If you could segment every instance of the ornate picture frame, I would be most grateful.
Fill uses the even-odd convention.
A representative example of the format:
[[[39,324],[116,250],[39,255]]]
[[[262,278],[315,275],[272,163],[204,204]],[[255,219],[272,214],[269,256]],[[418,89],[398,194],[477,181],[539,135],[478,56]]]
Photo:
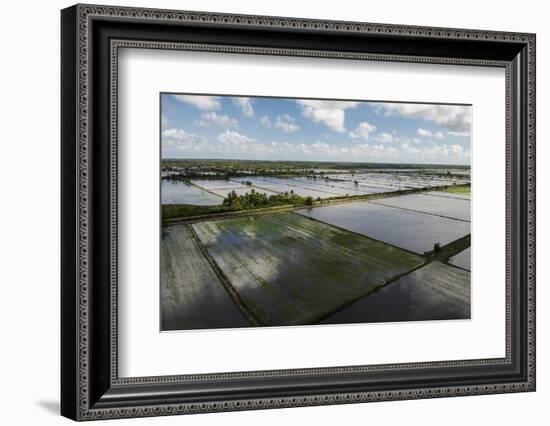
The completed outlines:
[[[61,153],[62,165],[62,268],[61,297],[62,337],[61,414],[74,420],[85,420],[257,409],[531,391],[535,390],[535,34],[347,22],[87,5],[77,5],[61,11],[62,87]],[[357,365],[317,368],[144,377],[118,377],[117,267],[118,251],[117,119],[118,49],[129,47],[139,49],[186,50],[265,55],[499,67],[506,71],[506,230],[506,357],[500,358],[396,364]]]

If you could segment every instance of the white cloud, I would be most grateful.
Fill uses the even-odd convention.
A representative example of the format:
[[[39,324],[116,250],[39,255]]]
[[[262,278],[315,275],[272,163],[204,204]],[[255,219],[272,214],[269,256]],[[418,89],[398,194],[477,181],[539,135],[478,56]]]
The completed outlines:
[[[447,129],[451,132],[469,133],[471,125],[471,106],[449,105],[417,104],[393,103],[378,103],[374,106],[386,115],[391,116],[393,115],[408,118],[414,118],[436,123],[438,125]]]
[[[443,140],[444,138],[444,133],[440,131],[434,132],[431,131],[426,129],[421,128],[417,128],[417,132],[420,136],[427,137],[433,137],[439,140]]]
[[[219,114],[213,111],[211,112],[206,112],[201,114],[200,120],[196,120],[194,123],[196,126],[208,128],[211,127],[235,128],[239,125],[236,120],[226,115]]]
[[[240,107],[244,116],[251,118],[255,117],[254,116],[254,109],[253,109],[251,100],[247,97],[236,97],[238,98],[233,98],[233,103]]]
[[[287,114],[285,114],[281,116],[277,116],[274,126],[274,127],[283,131],[286,133],[291,133],[297,131],[300,127],[296,124],[295,123],[295,118]]]
[[[238,145],[240,146],[249,144],[256,141],[255,140],[237,132],[229,130],[225,130],[223,133],[219,134],[217,139],[222,143],[228,145]]]
[[[467,164],[470,160],[470,152],[466,151],[459,145],[413,145],[407,141],[398,146],[379,144],[370,145],[366,143],[343,146],[333,145],[320,141],[309,144],[303,143],[296,145],[287,145],[285,149],[290,158],[295,158],[322,159],[336,161],[340,160],[347,161],[382,162],[436,163],[443,164]]]
[[[372,125],[367,122],[361,122],[354,130],[349,132],[348,136],[353,139],[357,139],[368,140],[370,133],[376,130],[376,126]]]
[[[470,136],[470,132],[463,132],[449,131],[448,134],[452,136],[461,137],[468,137]]]
[[[168,157],[177,156],[182,153],[186,153],[190,151],[194,151],[203,152],[207,147],[207,140],[203,137],[196,134],[187,132],[181,129],[173,128],[162,130],[161,139],[162,157]]]
[[[381,132],[374,137],[373,140],[383,143],[390,143],[394,141],[394,138],[392,134],[387,132]]]
[[[173,95],[175,99],[187,104],[191,105],[201,110],[218,110],[222,107],[219,101],[219,97],[199,95]]]
[[[259,120],[262,125],[268,128],[272,127],[271,126],[271,122],[270,118],[266,115],[263,116],[259,119],[261,120]]]
[[[363,143],[353,143],[346,145],[318,140],[312,143],[293,144],[286,141],[269,140],[265,141],[256,140],[238,132],[227,129],[214,139],[210,141],[203,137],[180,129],[168,129],[162,132],[162,154],[164,158],[176,157],[193,158],[240,158],[263,159],[267,158],[295,160],[299,159],[337,161],[389,162],[414,163],[467,164],[470,160],[470,150],[466,151],[460,144],[430,144],[417,140],[422,143],[417,144],[415,139],[407,140],[399,145],[379,143],[375,144]]]
[[[449,146],[451,147],[449,147],[452,154],[459,155],[463,153],[463,149],[462,146],[455,144],[451,145]]]
[[[354,108],[358,105],[358,102],[334,101],[312,100],[296,100],[297,104],[301,107],[302,115],[315,123],[321,123],[333,130],[339,132],[346,132],[345,124],[345,109]]]
[[[195,141],[201,138],[199,135],[192,133],[185,132],[184,130],[175,128],[171,128],[162,131],[162,136],[163,140],[165,139],[169,139],[183,141]]]

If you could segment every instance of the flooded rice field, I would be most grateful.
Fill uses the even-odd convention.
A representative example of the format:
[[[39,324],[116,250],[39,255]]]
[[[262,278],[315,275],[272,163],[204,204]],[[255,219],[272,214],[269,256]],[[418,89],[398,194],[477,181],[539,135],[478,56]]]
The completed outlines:
[[[467,200],[471,200],[471,198],[469,194],[463,194],[448,192],[434,191],[430,191],[425,193],[425,195],[433,196],[436,197],[453,198]]]
[[[296,211],[298,214],[354,232],[420,254],[433,250],[435,242],[444,245],[456,240],[470,233],[470,223],[462,221],[409,210],[362,201],[334,205],[330,206],[309,208]]]
[[[215,195],[196,186],[180,181],[175,181],[161,180],[161,202],[163,205],[176,204],[209,205],[221,205],[223,201],[223,198]]]
[[[234,288],[243,302],[262,325],[283,325],[312,323],[336,310],[341,306],[365,294],[395,277],[421,265],[424,260],[419,256],[355,234],[291,213],[276,213],[196,223],[191,225],[203,246]]]
[[[276,192],[270,191],[266,189],[262,188],[255,187],[249,186],[242,186],[228,189],[210,189],[209,191],[224,198],[228,196],[229,193],[235,192],[236,195],[240,196],[249,193],[253,190],[257,193],[263,193],[268,196],[276,194]]]
[[[278,193],[292,192],[302,197],[306,197],[310,196],[315,199],[319,198],[323,199],[340,196],[334,192],[330,192],[326,189],[322,188],[317,188],[307,185],[303,185],[288,178],[285,179],[281,178],[257,177],[255,178],[248,179],[255,187],[269,190]]]
[[[251,324],[239,309],[221,283],[208,262],[202,254],[197,242],[187,225],[176,225],[162,228],[161,261],[161,303],[162,309],[161,330],[172,330],[210,328],[243,327],[251,326]]]
[[[455,255],[455,256],[449,259],[449,263],[458,267],[465,269],[469,271],[471,270],[471,251],[470,247]]]
[[[412,272],[389,284],[381,289],[362,298],[320,322],[326,324],[407,321],[432,320],[470,319],[470,273],[438,262],[433,262]]]
[[[351,195],[363,195],[378,192],[384,192],[384,189],[380,188],[373,189],[362,185],[357,185],[352,182],[339,181],[320,179],[314,179],[303,177],[290,179],[298,184],[308,185],[311,188],[318,188],[325,191],[334,193],[340,196]]]
[[[277,179],[276,182],[293,187],[294,190],[307,189],[322,193],[322,198],[330,194],[334,197],[357,195],[365,195],[367,192],[357,190],[350,187],[348,188],[336,185],[332,182],[324,180],[309,180],[303,176],[299,178],[295,178]]]
[[[170,206],[163,210],[189,213],[174,218],[181,224],[162,226],[161,255],[161,330],[172,330],[269,326],[461,319],[470,318],[470,248],[456,254],[458,245],[447,246],[439,260],[452,253],[447,265],[424,253],[433,251],[436,243],[444,246],[470,234],[470,186],[454,186],[469,183],[468,174],[378,172],[357,173],[347,170],[340,173],[324,173],[320,175],[252,175],[244,177],[200,176],[186,182],[169,176],[161,182],[161,202]],[[292,193],[317,200],[312,207],[304,208],[305,199],[282,207],[285,211],[248,211],[248,205],[229,212],[220,207],[229,193],[244,194],[253,191],[270,196],[279,193]],[[346,196],[361,196],[380,193],[377,197],[345,199]],[[396,194],[401,190],[417,190],[411,193]]]
[[[258,192],[263,192],[269,195],[277,193],[293,192],[299,196],[306,197],[310,196],[314,199],[326,199],[338,197],[364,195],[378,193],[388,193],[403,190],[443,187],[458,184],[469,184],[469,179],[449,177],[445,178],[433,176],[392,173],[329,173],[331,174],[280,177],[274,176],[254,176],[238,177],[227,179],[217,179],[197,178],[191,180],[192,186],[179,181],[163,180],[161,189],[162,193],[162,204],[212,205],[221,203],[215,196],[226,197],[228,192],[234,190],[241,195],[253,189]],[[461,194],[441,193],[446,195],[450,198],[469,198]],[[204,194],[210,192],[213,197]]]
[[[373,201],[373,203],[393,207],[410,210],[466,221],[470,221],[470,215],[471,205],[470,200],[456,197],[431,196],[426,194],[418,193],[392,197],[388,197],[378,200]]]
[[[207,190],[218,189],[224,189],[229,190],[245,186],[243,184],[237,181],[227,180],[218,180],[200,179],[198,180],[192,180],[193,185],[203,188]]]

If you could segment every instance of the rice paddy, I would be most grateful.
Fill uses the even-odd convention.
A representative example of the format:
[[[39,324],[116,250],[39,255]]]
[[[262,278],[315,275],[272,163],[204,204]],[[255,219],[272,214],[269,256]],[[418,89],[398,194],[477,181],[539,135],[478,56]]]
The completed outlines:
[[[163,205],[176,204],[181,204],[202,205],[206,206],[211,205],[221,205],[224,199],[215,195],[196,186],[179,181],[163,180],[161,184],[161,202]]]
[[[470,200],[456,197],[451,197],[431,196],[424,194],[411,194],[394,197],[387,197],[373,202],[377,204],[430,214],[470,222]]]
[[[236,171],[237,176],[219,175],[225,164],[216,160],[216,170],[192,172],[192,178],[182,177],[180,168],[168,170],[161,185],[162,212],[172,220],[162,225],[161,256],[161,330],[169,330],[404,321],[454,319],[470,318],[470,248],[463,250],[465,239],[470,233],[470,206],[469,169],[385,169],[366,171],[303,168],[298,174],[281,165],[273,175]],[[232,207],[229,192],[241,196],[252,191],[268,195],[291,194],[277,204],[263,204],[261,211],[249,206]],[[195,160],[192,165],[202,164],[208,160]]]
[[[470,317],[470,274],[466,271],[437,262],[433,262],[404,276],[374,293],[361,299],[323,320],[323,324],[340,323],[409,321],[432,320],[466,319]]]
[[[237,327],[244,327],[252,325],[239,309],[219,280],[207,260],[201,253],[199,245],[187,225],[177,225],[162,228],[161,277],[161,330],[169,330]]]
[[[354,232],[419,254],[433,250],[435,244],[445,245],[470,233],[470,223],[462,221],[420,212],[378,204],[371,202],[363,201],[297,210],[298,214]]]
[[[366,294],[389,280],[422,264],[423,258],[404,251],[292,213],[279,213],[197,223],[192,226],[201,242],[239,295],[243,302],[262,325],[282,325],[310,323],[354,299]]]
[[[211,192],[222,197],[227,197],[230,192],[235,194],[239,196],[244,194],[251,193],[251,191],[255,191],[257,193],[263,193],[267,195],[273,195],[277,193],[272,191],[261,188],[245,186],[240,186],[242,187],[237,187],[229,189],[210,189],[210,193]]]
[[[162,204],[212,205],[216,203],[222,204],[215,196],[223,198],[234,189],[239,196],[253,189],[257,192],[262,192],[268,195],[292,192],[300,196],[324,200],[332,198],[382,193],[388,193],[405,190],[444,187],[444,194],[465,198],[469,197],[469,187],[445,188],[450,185],[467,184],[468,180],[460,179],[429,177],[420,177],[415,175],[395,173],[391,174],[383,173],[331,173],[320,175],[290,176],[282,177],[263,175],[243,176],[224,179],[216,179],[207,174],[202,178],[194,178],[190,180],[191,185],[187,185],[182,182],[163,181],[162,188]]]
[[[449,263],[458,267],[465,269],[469,271],[471,270],[471,249],[467,248],[449,259]]]

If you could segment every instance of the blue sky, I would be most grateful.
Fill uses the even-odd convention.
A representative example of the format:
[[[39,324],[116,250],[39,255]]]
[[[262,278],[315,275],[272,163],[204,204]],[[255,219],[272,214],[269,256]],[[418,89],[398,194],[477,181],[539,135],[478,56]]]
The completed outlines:
[[[471,106],[300,99],[220,96],[161,94],[161,141],[163,158],[209,158],[224,159],[339,161],[443,164],[470,164],[471,122]]]

